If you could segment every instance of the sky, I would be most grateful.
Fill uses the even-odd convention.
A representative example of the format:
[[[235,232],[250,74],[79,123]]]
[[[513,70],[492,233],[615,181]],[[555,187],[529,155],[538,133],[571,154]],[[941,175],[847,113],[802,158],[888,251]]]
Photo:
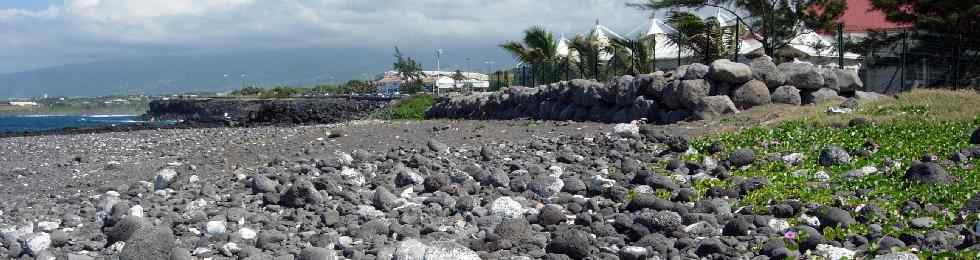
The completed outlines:
[[[496,45],[507,40],[519,39],[521,31],[532,25],[542,25],[559,35],[570,36],[588,31],[597,19],[607,26],[623,34],[642,31],[648,22],[649,13],[627,7],[625,3],[637,0],[301,0],[0,0],[0,73],[12,73],[68,64],[164,56],[186,56],[309,48],[358,48],[390,53],[393,46],[400,46],[411,55],[427,55],[442,47],[447,55],[464,55],[475,60],[506,57]],[[497,64],[512,64],[514,60],[503,58]]]

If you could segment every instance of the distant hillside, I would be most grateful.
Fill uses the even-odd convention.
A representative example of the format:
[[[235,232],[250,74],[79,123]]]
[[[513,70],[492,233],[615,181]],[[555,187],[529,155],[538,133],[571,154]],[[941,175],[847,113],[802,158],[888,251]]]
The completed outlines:
[[[390,67],[390,53],[381,53],[352,49],[292,49],[288,50],[249,53],[235,53],[201,56],[173,56],[68,65],[10,74],[0,74],[0,98],[39,96],[46,94],[53,96],[95,96],[119,94],[163,94],[193,91],[225,91],[241,87],[244,81],[250,85],[257,84],[265,86],[279,84],[299,86],[319,83],[342,82],[354,78],[373,77],[374,74]]]

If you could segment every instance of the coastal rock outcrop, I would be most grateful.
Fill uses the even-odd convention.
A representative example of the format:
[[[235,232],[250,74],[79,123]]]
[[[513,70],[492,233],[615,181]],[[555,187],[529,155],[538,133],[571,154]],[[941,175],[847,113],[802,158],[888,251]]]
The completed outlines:
[[[313,98],[277,99],[217,98],[206,99],[176,99],[152,101],[149,105],[149,109],[144,118],[155,120],[181,120],[205,124],[223,124],[237,126],[295,124],[333,123],[361,119],[387,104],[386,100],[351,99],[345,98]]]

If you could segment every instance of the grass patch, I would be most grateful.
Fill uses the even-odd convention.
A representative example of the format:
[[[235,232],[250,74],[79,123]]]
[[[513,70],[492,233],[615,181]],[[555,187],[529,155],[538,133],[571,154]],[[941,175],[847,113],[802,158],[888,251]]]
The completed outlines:
[[[975,120],[980,113],[980,96],[975,91],[963,90],[959,91],[935,89],[920,89],[901,94],[894,98],[889,97],[861,104],[857,111],[849,114],[830,115],[826,112],[829,107],[840,105],[840,101],[830,101],[819,104],[800,106],[773,104],[747,110],[733,117],[732,122],[747,121],[746,118],[763,119],[755,125],[773,127],[786,122],[805,120],[819,126],[835,126],[846,125],[851,119],[859,117],[867,119],[873,122],[882,123],[904,118],[919,118],[924,117],[934,120],[948,121]]]
[[[765,211],[769,205],[791,199],[826,205],[841,205],[846,209],[853,209],[860,205],[876,205],[885,213],[872,222],[883,226],[887,234],[897,237],[902,234],[913,233],[921,234],[926,231],[907,227],[908,220],[919,217],[932,217],[938,222],[931,231],[966,222],[972,225],[978,216],[969,216],[964,220],[958,213],[964,203],[980,192],[980,176],[977,169],[968,166],[980,164],[980,159],[974,159],[964,164],[942,163],[946,171],[961,179],[956,182],[940,185],[920,184],[904,180],[903,175],[913,161],[921,159],[925,155],[935,155],[944,160],[956,151],[973,146],[969,142],[970,136],[980,123],[980,96],[973,92],[920,90],[897,97],[863,104],[856,113],[845,115],[827,115],[820,106],[804,108],[799,116],[781,118],[778,123],[700,138],[691,144],[700,151],[706,151],[708,146],[715,142],[721,142],[732,151],[739,148],[752,148],[759,157],[803,153],[806,159],[800,166],[789,166],[780,161],[770,162],[757,162],[748,168],[731,170],[732,175],[745,177],[766,176],[772,184],[750,193],[741,199],[738,206],[751,206],[758,211]],[[824,167],[818,164],[819,151],[830,144],[839,145],[850,152],[853,161],[847,166]],[[914,201],[921,205],[932,204],[946,210],[938,212],[919,210],[904,213],[902,208],[907,201]],[[852,228],[825,230],[826,234],[836,238],[864,232],[864,225]],[[878,169],[877,173],[858,178],[844,176],[846,172],[871,165]],[[841,127],[854,117],[866,118],[875,124],[850,127]],[[831,177],[827,182],[816,180],[812,175],[822,171]],[[725,185],[718,183],[696,183],[699,193],[713,185]],[[894,162],[901,163],[896,167],[887,167]]]
[[[383,120],[421,120],[425,119],[425,114],[433,105],[436,101],[436,96],[425,94],[418,94],[399,101],[377,112],[371,116],[371,118]]]

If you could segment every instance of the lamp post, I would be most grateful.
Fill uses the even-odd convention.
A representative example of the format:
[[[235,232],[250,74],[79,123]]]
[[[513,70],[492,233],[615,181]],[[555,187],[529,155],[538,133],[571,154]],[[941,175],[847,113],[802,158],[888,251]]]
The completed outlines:
[[[436,72],[439,73],[437,72],[441,71],[441,56],[443,52],[443,49],[437,49],[436,52],[437,63]]]
[[[486,60],[485,59],[484,64],[487,64],[488,68],[487,73],[487,75],[491,75],[489,74],[493,72],[492,71],[493,66],[495,63],[494,61]]]

